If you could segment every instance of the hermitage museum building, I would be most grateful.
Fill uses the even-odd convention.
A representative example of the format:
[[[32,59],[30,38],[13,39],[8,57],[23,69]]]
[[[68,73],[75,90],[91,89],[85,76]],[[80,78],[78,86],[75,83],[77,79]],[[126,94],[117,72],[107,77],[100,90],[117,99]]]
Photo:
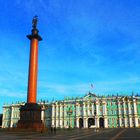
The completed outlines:
[[[135,95],[129,96],[96,96],[96,95],[89,92],[88,94],[82,97],[78,98],[70,98],[68,97],[63,100],[48,102],[42,101],[37,103],[42,107],[41,115],[41,119],[47,128],[51,127],[62,128],[120,128],[129,128],[140,127],[140,96],[133,96]],[[20,119],[20,107],[26,103],[23,102],[21,103],[17,103],[9,105],[3,105],[3,113],[2,128],[12,128],[17,127],[18,120]]]

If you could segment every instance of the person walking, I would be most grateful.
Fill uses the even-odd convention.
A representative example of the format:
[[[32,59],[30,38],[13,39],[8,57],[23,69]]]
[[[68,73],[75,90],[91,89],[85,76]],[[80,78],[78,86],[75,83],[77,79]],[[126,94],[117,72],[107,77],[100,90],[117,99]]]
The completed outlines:
[[[51,125],[51,135],[53,132],[53,127]]]
[[[56,134],[56,127],[54,127],[54,134]]]

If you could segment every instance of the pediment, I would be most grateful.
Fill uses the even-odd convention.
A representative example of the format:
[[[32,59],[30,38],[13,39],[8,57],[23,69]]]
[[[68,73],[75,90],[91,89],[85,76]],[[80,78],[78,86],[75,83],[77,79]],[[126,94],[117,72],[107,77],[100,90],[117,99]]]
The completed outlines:
[[[89,92],[88,94],[84,96],[84,99],[94,99],[92,100],[96,99],[97,96],[95,96],[97,95]]]

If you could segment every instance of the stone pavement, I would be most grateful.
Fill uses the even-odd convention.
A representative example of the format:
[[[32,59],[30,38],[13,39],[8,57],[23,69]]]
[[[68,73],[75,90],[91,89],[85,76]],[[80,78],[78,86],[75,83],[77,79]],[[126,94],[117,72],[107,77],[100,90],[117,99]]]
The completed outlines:
[[[58,130],[57,129],[56,134],[51,134],[50,130],[49,132],[40,133],[42,132],[26,132],[4,131],[0,131],[0,140],[16,140],[20,139],[25,140],[56,140],[54,139],[63,140],[91,140],[89,139],[94,140],[126,140],[130,139],[135,140],[139,140],[140,138],[140,129],[121,129],[117,128],[119,129],[100,129],[99,132],[95,132],[95,129],[81,129],[63,130]]]

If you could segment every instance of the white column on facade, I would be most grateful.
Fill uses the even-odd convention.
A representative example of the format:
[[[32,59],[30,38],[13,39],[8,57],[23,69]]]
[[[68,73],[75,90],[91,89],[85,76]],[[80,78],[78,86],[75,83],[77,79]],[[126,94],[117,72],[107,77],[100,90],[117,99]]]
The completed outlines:
[[[88,128],[88,119],[86,117],[86,128]]]
[[[56,117],[57,113],[56,106],[57,106],[55,102],[54,108],[54,112],[55,110],[54,115],[55,113],[54,118],[54,125],[56,128],[56,124],[57,116]]]
[[[78,103],[78,112],[77,112],[79,117],[79,114],[81,116],[82,115],[80,110],[81,108],[80,107],[80,103]]]
[[[122,124],[122,119],[120,115],[119,117],[119,125],[121,128]]]
[[[52,117],[55,117],[55,107],[53,103],[52,106]]]
[[[124,117],[125,115],[124,119],[124,123],[125,127],[128,127],[127,115],[126,108],[126,103],[128,103],[124,100],[123,104],[124,112]]]
[[[56,127],[59,127],[59,106],[60,105],[56,104]]]
[[[62,109],[63,115],[62,113],[62,118],[63,122],[62,120],[63,126],[64,128],[64,121],[65,117],[64,112],[64,104],[62,104]]]
[[[83,125],[85,129],[86,127],[86,118],[83,119]]]
[[[56,129],[58,126],[58,119],[56,119]]]
[[[107,108],[106,103],[107,102],[103,101],[103,111],[104,115],[103,113],[104,117],[104,124],[105,128],[108,128],[108,124],[107,113]]]
[[[63,107],[61,103],[60,102],[59,108],[60,106],[60,126],[62,129],[63,125]]]
[[[45,112],[44,114],[45,110],[45,108],[46,107],[42,106],[41,115],[41,119],[43,122],[44,124],[44,122]]]
[[[66,104],[64,104],[64,116],[65,118],[67,114],[66,109]]]
[[[67,124],[68,120],[66,118],[64,121],[64,128],[68,128],[68,122]]]
[[[87,120],[88,122],[87,118],[84,118],[83,122],[84,120],[84,128],[88,128],[88,124]]]
[[[76,116],[80,115],[78,113],[79,108],[78,110],[78,104],[80,103],[76,102],[76,106],[75,111],[76,109],[75,116]]]
[[[56,104],[56,111],[55,109],[56,113],[56,124],[55,124],[57,129],[58,125],[58,104]]]
[[[102,102],[103,106],[103,115],[106,116],[107,115],[107,111],[106,102],[104,101]]]
[[[64,127],[64,104],[62,104],[62,127]]]
[[[107,128],[108,128],[108,120],[106,115],[104,118],[104,127]]]
[[[124,126],[127,127],[127,121],[126,114],[127,116],[126,111],[126,104],[124,103],[126,103],[124,99],[123,100],[123,105],[124,117]]]
[[[61,119],[63,115],[62,104],[59,105],[60,111],[60,117]]]
[[[2,124],[2,128],[5,128],[5,122],[6,116],[5,118],[6,113],[6,109],[4,107],[3,109],[3,113]]]
[[[120,102],[118,100],[118,111],[119,117],[121,114]]]
[[[132,127],[133,126],[132,121],[132,112],[131,108],[130,101],[128,101],[128,106],[129,118],[129,127]]]
[[[58,127],[60,127],[60,103],[58,106]]]
[[[92,102],[92,114],[94,117],[94,104]]]
[[[76,118],[76,127],[79,128],[79,118]]]
[[[56,104],[56,119],[58,116],[58,104]]]
[[[52,104],[52,126],[55,126],[55,106],[56,105]]]
[[[63,129],[64,127],[64,121],[65,117],[64,112],[64,102],[62,105],[62,110],[63,112],[62,117]]]
[[[129,119],[129,106],[128,97],[126,103],[125,101],[126,105],[126,116],[125,120],[126,124],[126,127],[129,127],[130,126]]]
[[[86,116],[86,106],[84,101],[83,104],[83,116]]]
[[[63,128],[63,121],[64,120],[60,119],[59,124],[60,128]]]
[[[68,127],[67,122],[67,117],[66,119],[67,113],[66,108],[66,104],[64,102],[64,127],[63,125],[64,128]]]
[[[107,106],[105,101],[104,107],[105,111],[104,112],[107,117]]]
[[[96,128],[99,128],[99,118],[97,117],[95,117],[95,122]]]
[[[129,126],[132,127],[133,127],[132,118],[132,116],[130,116],[129,119]]]
[[[138,118],[137,110],[136,99],[133,99],[134,112],[134,117],[135,123],[135,127],[139,127]]]
[[[95,104],[96,106],[96,111],[95,122],[97,123],[95,123],[97,128],[99,128],[99,117],[98,119],[99,113],[99,101],[96,100]]]
[[[128,127],[128,124],[127,117],[125,117],[124,120],[125,127]]]
[[[55,121],[56,120],[52,119],[52,126],[55,126]]]
[[[87,115],[90,116],[90,106],[88,101],[87,106]]]
[[[123,100],[123,105],[124,115],[126,115],[126,105],[124,99]]]
[[[128,110],[130,116],[132,113],[130,103],[130,101],[128,101]]]
[[[76,112],[75,113],[76,125],[77,128],[79,128],[79,123],[78,110],[78,102],[76,102],[75,109]]]
[[[76,111],[78,117],[80,114],[79,110],[80,112],[80,107],[78,106],[80,106],[78,102],[77,105],[77,109],[76,107],[77,113]]]
[[[99,103],[100,102],[96,101],[96,116],[100,115],[99,114]]]
[[[75,118],[77,115],[77,102],[75,102]]]
[[[119,124],[118,124],[120,128],[122,123],[121,114],[120,101],[118,101],[118,110],[119,120]]]
[[[14,109],[15,108],[11,107],[11,112],[10,125],[11,129],[13,126],[13,122],[14,112],[13,114]]]
[[[136,99],[133,99],[134,112],[135,115],[137,115],[137,108],[136,103]]]

